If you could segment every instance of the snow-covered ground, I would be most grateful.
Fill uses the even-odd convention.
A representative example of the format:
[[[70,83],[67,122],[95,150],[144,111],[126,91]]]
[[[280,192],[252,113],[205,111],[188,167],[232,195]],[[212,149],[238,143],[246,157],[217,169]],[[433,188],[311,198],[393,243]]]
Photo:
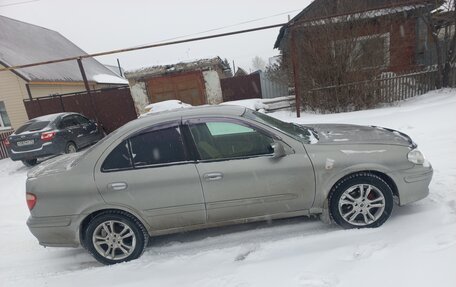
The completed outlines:
[[[431,186],[431,195],[426,199],[402,208],[395,208],[392,216],[381,228],[365,230],[343,230],[334,225],[328,226],[319,221],[302,218],[230,227],[155,238],[140,260],[113,266],[101,266],[82,249],[42,248],[29,232],[25,224],[28,214],[24,196],[24,185],[27,169],[20,164],[7,160],[0,160],[0,286],[233,286],[307,286],[311,287],[350,286],[427,286],[452,287],[456,285],[456,90],[445,90],[431,93],[391,107],[374,110],[341,114],[323,115],[303,114],[302,119],[297,119],[289,112],[278,112],[273,115],[285,120],[303,123],[328,122],[366,124],[395,128],[407,133],[415,140],[434,166],[435,174]]]

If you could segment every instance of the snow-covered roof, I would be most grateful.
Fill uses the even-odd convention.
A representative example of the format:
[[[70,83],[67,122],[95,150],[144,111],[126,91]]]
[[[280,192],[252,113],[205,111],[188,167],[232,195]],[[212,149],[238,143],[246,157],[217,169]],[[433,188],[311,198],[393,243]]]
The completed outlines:
[[[8,18],[0,15],[0,64],[7,67],[46,61],[83,55],[87,54],[73,43],[57,32],[49,29]],[[27,81],[66,82],[82,82],[83,80],[76,60],[58,63],[38,66],[15,70],[15,73]],[[89,58],[82,60],[87,77],[89,81],[98,83],[121,84],[127,84],[126,80],[119,77],[109,69],[94,59]]]
[[[182,62],[174,64],[168,65],[163,65],[148,67],[141,68],[136,70],[126,71],[124,74],[127,79],[135,79],[143,77],[155,76],[196,70],[205,70],[212,69],[218,66],[223,71],[230,70],[229,65],[226,65],[220,57],[213,57],[215,58],[202,59],[194,61],[188,62]]]
[[[322,25],[330,23],[336,23],[357,20],[361,19],[381,17],[387,15],[419,9],[425,6],[421,0],[342,0],[338,1],[330,0],[315,0],[285,25],[281,28],[273,48],[281,49],[281,45],[282,41],[288,33],[289,27],[294,25],[298,22],[304,22],[299,25],[306,26]]]
[[[115,65],[112,65],[104,64],[104,66],[111,70],[114,73],[118,76],[123,78],[123,75],[125,71],[121,66],[119,71],[119,66]]]

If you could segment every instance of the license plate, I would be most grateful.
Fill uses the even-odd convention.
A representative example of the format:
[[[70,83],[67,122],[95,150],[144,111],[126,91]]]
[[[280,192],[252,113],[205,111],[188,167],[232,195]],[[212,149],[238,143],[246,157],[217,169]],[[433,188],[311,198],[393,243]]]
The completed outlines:
[[[24,140],[26,141],[21,141],[17,142],[17,146],[21,147],[23,146],[32,145],[34,144],[34,140]]]

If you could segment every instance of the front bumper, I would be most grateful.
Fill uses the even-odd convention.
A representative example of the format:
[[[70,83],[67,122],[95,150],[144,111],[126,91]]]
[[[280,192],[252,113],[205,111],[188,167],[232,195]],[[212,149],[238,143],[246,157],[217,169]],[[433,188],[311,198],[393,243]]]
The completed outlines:
[[[412,168],[407,170],[400,171],[392,175],[397,186],[399,199],[399,205],[401,206],[423,199],[429,195],[429,185],[432,179],[433,174],[433,170],[431,165],[428,166],[416,165]]]
[[[52,247],[77,247],[80,245],[78,233],[79,227],[79,223],[76,216],[43,217],[38,218],[30,216],[27,221],[27,225],[32,234],[38,239],[40,245]]]

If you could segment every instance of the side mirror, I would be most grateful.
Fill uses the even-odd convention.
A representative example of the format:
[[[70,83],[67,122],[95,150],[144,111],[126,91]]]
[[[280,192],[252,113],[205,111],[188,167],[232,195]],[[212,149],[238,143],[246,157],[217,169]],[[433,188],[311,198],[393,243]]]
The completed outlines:
[[[271,144],[271,146],[273,150],[273,157],[276,158],[280,158],[286,156],[286,152],[284,147],[282,143],[280,142],[275,142]]]

